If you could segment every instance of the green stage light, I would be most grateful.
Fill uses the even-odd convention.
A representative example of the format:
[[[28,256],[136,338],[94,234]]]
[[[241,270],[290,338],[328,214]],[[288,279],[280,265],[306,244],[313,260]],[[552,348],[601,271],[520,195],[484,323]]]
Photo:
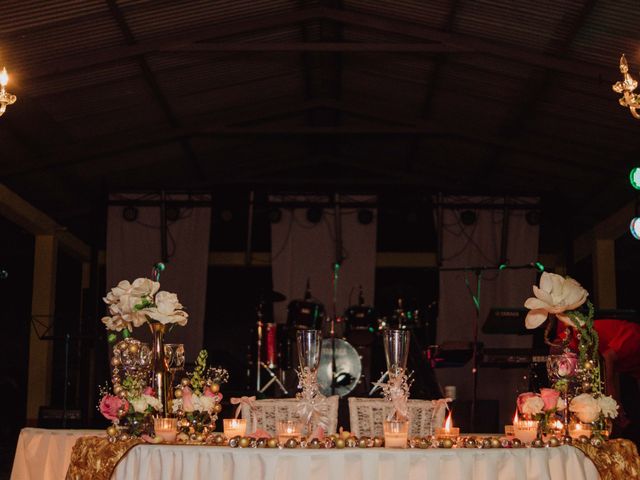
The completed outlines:
[[[540,262],[535,262],[535,267],[537,268],[539,272],[544,272],[545,270],[545,266]]]
[[[631,220],[630,225],[630,231],[632,235],[636,240],[640,240],[640,217],[636,217]]]
[[[633,188],[637,190],[640,190],[640,168],[638,167],[634,167],[630,172],[629,176],[630,182]]]

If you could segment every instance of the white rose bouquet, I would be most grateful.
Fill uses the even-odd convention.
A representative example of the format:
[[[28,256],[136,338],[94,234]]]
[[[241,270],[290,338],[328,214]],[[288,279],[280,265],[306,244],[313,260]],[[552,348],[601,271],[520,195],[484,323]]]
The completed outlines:
[[[587,393],[583,393],[573,398],[570,403],[569,410],[575,414],[581,422],[588,423],[592,423],[598,420],[601,416],[605,418],[616,418],[618,414],[618,404],[611,396],[600,395],[596,397]]]
[[[179,301],[176,294],[164,291],[159,291],[160,283],[146,278],[138,278],[132,283],[124,280],[111,290],[103,300],[108,306],[110,315],[101,318],[108,330],[121,331],[125,329],[131,331],[133,327],[137,327],[149,322],[157,322],[163,324],[176,324],[182,326],[186,325],[189,315],[183,310],[183,306]]]

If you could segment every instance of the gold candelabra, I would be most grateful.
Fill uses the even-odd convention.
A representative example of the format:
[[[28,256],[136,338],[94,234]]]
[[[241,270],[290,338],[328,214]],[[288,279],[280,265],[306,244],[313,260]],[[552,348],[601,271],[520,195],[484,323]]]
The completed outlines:
[[[17,100],[16,96],[11,94],[6,91],[6,86],[8,82],[9,78],[7,71],[5,67],[0,72],[0,117],[5,113],[7,105],[12,105]]]
[[[633,118],[640,119],[640,113],[637,111],[640,107],[640,95],[633,92],[638,87],[638,83],[629,73],[629,67],[625,55],[623,54],[620,59],[619,67],[624,79],[615,83],[611,88],[616,92],[624,95],[619,100],[620,105],[629,108]]]

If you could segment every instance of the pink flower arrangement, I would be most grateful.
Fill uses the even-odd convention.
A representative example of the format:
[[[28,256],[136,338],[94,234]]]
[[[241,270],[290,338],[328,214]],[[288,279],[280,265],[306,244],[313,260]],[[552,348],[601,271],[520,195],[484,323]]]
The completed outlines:
[[[107,419],[112,421],[118,419],[118,411],[121,409],[125,411],[129,411],[129,402],[125,399],[112,395],[105,395],[101,400],[99,407],[101,414]]]
[[[570,377],[574,375],[576,371],[578,363],[578,357],[573,353],[569,352],[564,354],[556,361],[558,373],[559,377]]]

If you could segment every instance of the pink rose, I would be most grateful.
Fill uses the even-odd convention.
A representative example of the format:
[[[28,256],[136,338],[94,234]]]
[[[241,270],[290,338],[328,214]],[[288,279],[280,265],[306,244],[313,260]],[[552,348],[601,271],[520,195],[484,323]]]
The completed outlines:
[[[573,353],[569,352],[562,355],[557,361],[557,365],[558,375],[561,377],[568,377],[573,376],[576,370],[578,362],[577,356]]]
[[[523,407],[527,399],[538,396],[538,395],[532,392],[527,392],[520,394],[517,398],[517,408],[520,413],[523,413]]]
[[[147,386],[143,391],[143,393],[144,395],[155,396],[155,392],[153,388],[149,386]]]
[[[118,410],[123,409],[121,410],[129,411],[129,404],[127,400],[111,395],[105,395],[101,400],[99,407],[100,411],[103,416],[109,420],[114,420],[118,419]]]
[[[192,399],[192,392],[190,388],[188,387],[183,387],[182,392],[182,407],[185,412],[192,412],[195,410]]]
[[[544,402],[544,410],[549,411],[553,410],[557,408],[558,400],[560,392],[554,389],[546,388],[542,388],[540,392],[540,396]]]
[[[204,396],[212,398],[217,398],[217,395],[211,391],[209,387],[206,387],[204,390]]]

